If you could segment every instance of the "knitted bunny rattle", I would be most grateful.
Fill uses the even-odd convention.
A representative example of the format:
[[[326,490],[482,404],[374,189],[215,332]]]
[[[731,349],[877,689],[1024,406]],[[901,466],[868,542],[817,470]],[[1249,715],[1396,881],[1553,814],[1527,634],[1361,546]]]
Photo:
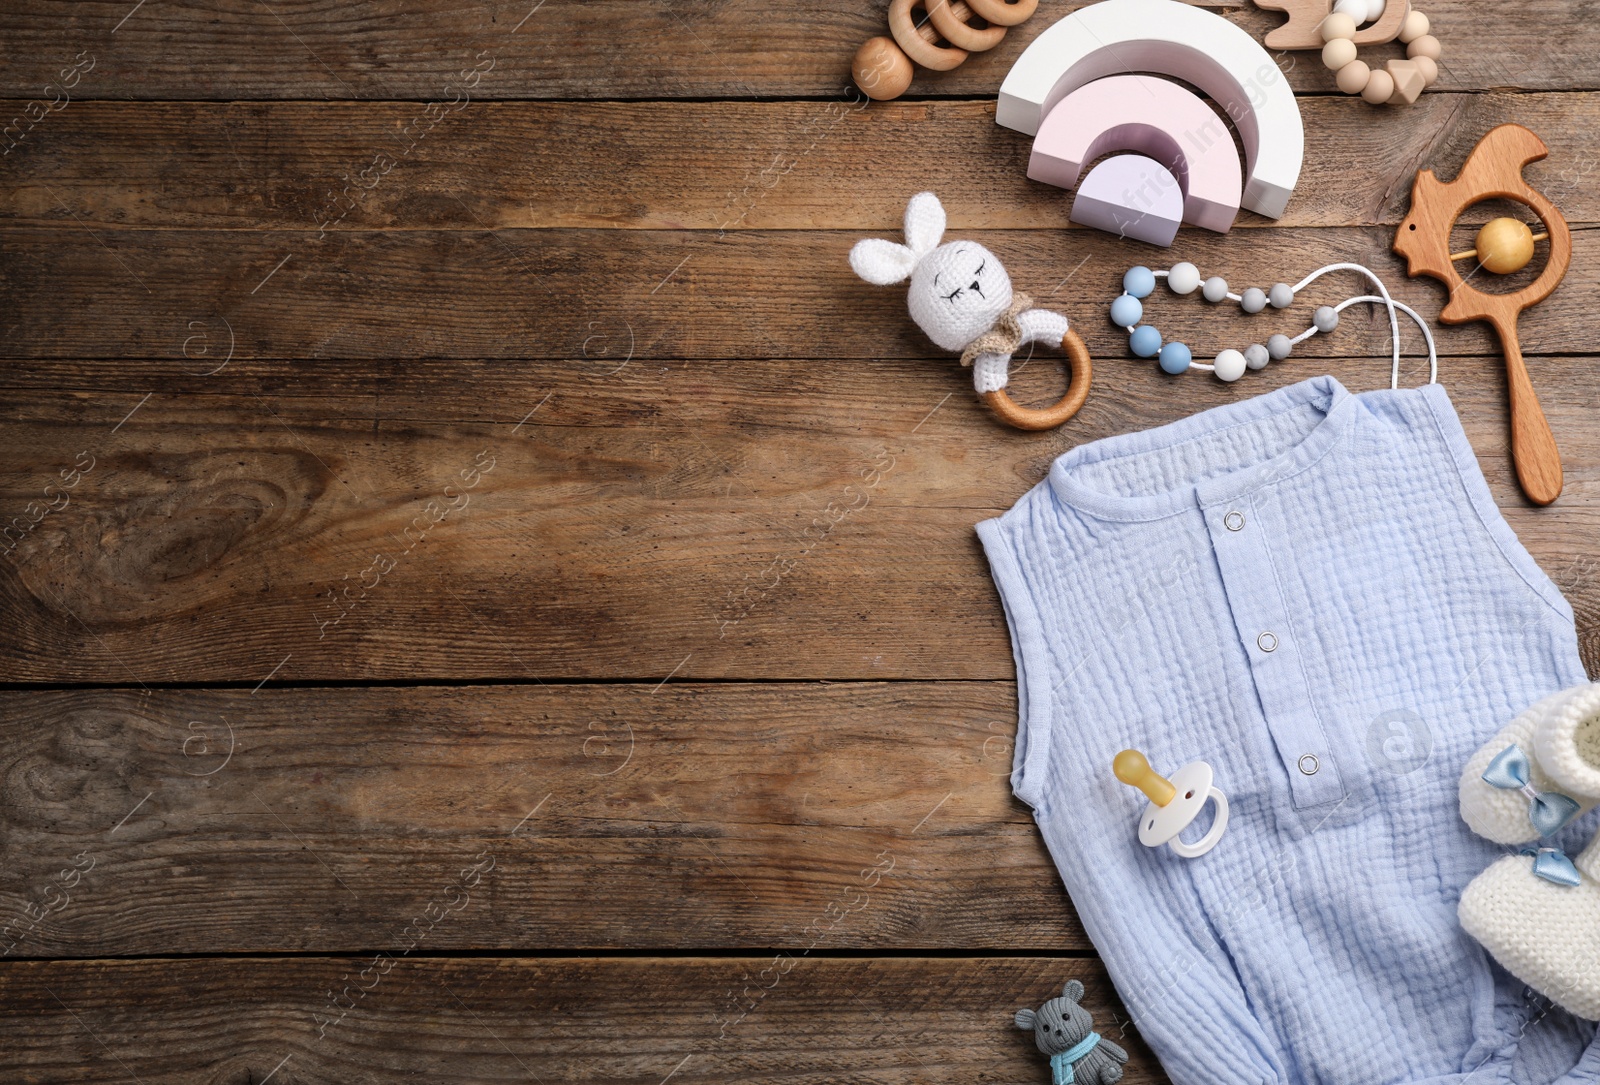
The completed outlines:
[[[1034,307],[1027,294],[1014,292],[1006,270],[994,254],[974,241],[941,242],[946,224],[946,213],[934,193],[922,192],[910,198],[904,217],[905,245],[879,239],[860,240],[850,251],[850,265],[861,278],[880,286],[909,281],[908,308],[913,319],[936,345],[960,353],[962,365],[973,367],[976,390],[1000,420],[1025,431],[1057,427],[1078,412],[1089,392],[1092,368],[1087,349],[1062,314]],[[1038,342],[1059,343],[1070,360],[1071,378],[1065,397],[1051,408],[1037,409],[1018,406],[1005,391],[1011,357],[1021,346]]]

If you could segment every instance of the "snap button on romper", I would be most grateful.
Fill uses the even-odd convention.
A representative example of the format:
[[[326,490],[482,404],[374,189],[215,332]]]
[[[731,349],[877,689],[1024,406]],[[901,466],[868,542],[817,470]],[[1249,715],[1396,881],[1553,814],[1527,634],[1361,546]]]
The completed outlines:
[[[1457,774],[1479,745],[1530,703],[1584,680],[1571,608],[1500,516],[1448,397],[1439,385],[1353,394],[1326,375],[1149,431],[1101,440],[1069,451],[1009,512],[976,526],[1003,601],[1016,661],[1020,718],[1012,787],[1033,813],[1074,904],[1139,1031],[1176,1085],[1488,1085],[1600,1082],[1596,1029],[1534,999],[1459,928],[1455,910],[1462,888],[1504,851],[1471,833],[1457,815]],[[1158,770],[1208,760],[1233,811],[1218,847],[1195,861],[1138,844],[1135,823],[1144,801],[1112,776],[1112,757],[1129,746],[1149,753]]]

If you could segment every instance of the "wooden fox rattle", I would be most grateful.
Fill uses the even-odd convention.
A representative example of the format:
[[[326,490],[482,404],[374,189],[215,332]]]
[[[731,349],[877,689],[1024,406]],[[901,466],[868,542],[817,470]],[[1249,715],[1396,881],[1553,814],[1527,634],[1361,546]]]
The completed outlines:
[[[1550,296],[1565,275],[1571,260],[1571,232],[1559,211],[1521,177],[1525,164],[1547,157],[1548,148],[1534,133],[1518,125],[1504,124],[1490,130],[1474,148],[1454,182],[1440,182],[1431,170],[1419,171],[1413,186],[1411,209],[1397,231],[1392,249],[1408,260],[1408,274],[1434,276],[1450,288],[1449,299],[1438,318],[1447,325],[1483,320],[1495,328],[1504,350],[1508,384],[1512,453],[1519,484],[1530,501],[1541,506],[1554,502],[1563,488],[1563,474],[1558,448],[1530,380],[1518,340],[1517,323],[1520,312]],[[1450,231],[1462,212],[1475,203],[1496,197],[1527,205],[1545,227],[1538,236],[1516,218],[1496,218],[1479,230],[1474,249],[1453,254],[1449,250]],[[1549,256],[1543,271],[1532,283],[1509,293],[1487,293],[1476,288],[1457,270],[1456,262],[1475,258],[1478,267],[1496,274],[1509,274],[1529,264],[1537,240],[1548,240]]]

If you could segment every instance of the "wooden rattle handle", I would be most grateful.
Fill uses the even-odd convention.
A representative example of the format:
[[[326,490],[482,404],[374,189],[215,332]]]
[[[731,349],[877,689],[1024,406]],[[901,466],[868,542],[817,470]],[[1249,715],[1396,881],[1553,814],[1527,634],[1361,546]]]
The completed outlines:
[[[1069,328],[1064,335],[1061,346],[1067,356],[1070,366],[1070,382],[1064,397],[1052,407],[1039,409],[1022,407],[1014,402],[1004,389],[984,393],[982,397],[994,414],[1009,425],[1022,430],[1039,431],[1055,428],[1073,417],[1086,401],[1092,380],[1092,363],[1086,346],[1076,332]]]
[[[1504,350],[1508,385],[1513,462],[1519,482],[1525,494],[1535,505],[1546,506],[1554,502],[1562,491],[1564,479],[1558,447],[1528,375],[1516,333],[1514,315],[1509,323],[1496,319],[1489,320],[1498,333]]]

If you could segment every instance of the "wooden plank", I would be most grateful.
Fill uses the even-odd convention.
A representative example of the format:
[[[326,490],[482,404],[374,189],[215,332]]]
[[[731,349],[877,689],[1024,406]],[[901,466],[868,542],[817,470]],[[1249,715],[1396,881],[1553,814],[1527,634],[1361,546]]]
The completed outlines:
[[[907,194],[926,188],[943,194],[952,222],[964,229],[1069,228],[1070,195],[1025,178],[1030,140],[994,124],[993,101],[885,102],[861,111],[835,102],[478,102],[412,149],[398,136],[416,108],[413,103],[80,103],[53,119],[0,172],[0,222],[10,225],[300,230],[605,228],[722,230],[839,229],[898,231]],[[1552,157],[1528,173],[1573,223],[1600,221],[1600,193],[1586,181],[1600,163],[1600,93],[1458,95],[1433,91],[1406,110],[1376,110],[1349,96],[1305,98],[1306,159],[1299,186],[1279,227],[1399,223],[1409,198],[1408,172],[1423,163],[1450,178],[1484,130],[1514,120],[1540,133]],[[1239,228],[1267,225],[1266,219],[1246,212]]]
[[[449,103],[475,98],[605,98],[842,96],[848,84],[850,59],[862,40],[885,31],[885,0],[866,5],[839,0],[802,0],[768,8],[716,0],[585,0],[583,4],[501,0],[471,5],[382,3],[345,11],[304,4],[231,2],[216,6],[89,4],[63,8],[46,0],[19,0],[8,5],[0,31],[10,46],[0,64],[0,95],[62,101],[47,85],[74,79],[59,72],[92,59],[94,66],[71,83],[72,97],[236,100],[254,98],[403,99]],[[1430,0],[1429,13],[1447,46],[1439,85],[1452,89],[1556,89],[1569,87],[1600,48],[1600,30],[1561,0],[1532,0],[1514,20],[1488,20],[1470,0]],[[910,88],[913,95],[991,96],[1022,49],[1055,20],[1081,4],[1056,3],[1009,33],[998,47],[947,73],[921,73]],[[1276,58],[1296,90],[1329,92],[1334,84],[1313,53],[1291,53]],[[1246,3],[1214,7],[1259,40],[1284,17]],[[1391,46],[1370,48],[1378,59],[1402,54]]]
[[[9,1039],[0,1058],[7,1080],[27,1083],[203,1080],[304,1085],[311,1082],[384,1083],[415,1076],[433,1082],[529,1081],[635,1085],[640,1082],[765,1082],[799,1085],[861,1079],[892,1084],[1048,1081],[1048,1063],[1011,1020],[1015,1009],[1051,998],[1070,977],[1082,980],[1098,1031],[1130,1050],[1126,1085],[1157,1085],[1167,1080],[1123,1011],[1099,964],[1084,959],[805,959],[763,956],[678,960],[391,959],[349,958],[49,962],[0,965],[0,1016]],[[347,989],[342,1019],[327,996]]]
[[[411,943],[438,950],[743,948],[1087,950],[1089,946],[1025,807],[1009,794],[1015,698],[1011,683],[699,684],[669,683],[495,687],[11,692],[0,694],[0,739],[9,752],[0,880],[0,956],[33,957],[296,951],[346,952]],[[431,906],[443,915],[408,926]]]
[[[1147,364],[1109,360],[1083,413],[1060,432],[1026,435],[998,427],[969,396],[966,374],[952,362],[820,367],[811,362],[766,360],[667,367],[632,364],[611,374],[560,367],[253,364],[223,371],[233,395],[193,395],[198,378],[173,378],[170,392],[97,393],[23,389],[6,394],[0,428],[14,453],[0,465],[0,507],[17,537],[0,575],[12,635],[0,641],[0,681],[146,683],[515,678],[1011,678],[1012,662],[1004,622],[972,525],[1010,506],[1072,444],[1167,422],[1322,372],[1319,362],[1280,364],[1230,387],[1200,374],[1174,381]],[[1600,500],[1600,437],[1591,425],[1590,361],[1559,356],[1530,363],[1566,463],[1567,492],[1551,510],[1527,508],[1509,474],[1502,370],[1498,359],[1447,359],[1442,370],[1500,502],[1530,548],[1579,603],[1592,667],[1600,586],[1586,564]],[[33,375],[66,386],[144,379],[151,371],[104,362],[70,374],[61,363]],[[1371,358],[1332,367],[1354,389],[1387,386],[1387,364]],[[1019,395],[1059,395],[1063,374],[1034,362],[1018,376]],[[60,471],[90,469],[63,500]]]
[[[180,371],[207,371],[183,354],[198,322],[209,322],[217,338],[229,328],[234,358],[472,358],[598,360],[630,351],[634,359],[812,358],[816,361],[936,357],[951,366],[906,316],[904,289],[869,286],[850,273],[846,253],[863,231],[747,231],[736,233],[634,230],[336,232],[319,241],[315,232],[93,230],[76,225],[0,230],[0,352],[11,358],[169,358]],[[1249,240],[1187,230],[1171,251],[1136,246],[1099,231],[973,231],[959,232],[1000,254],[1017,286],[1075,319],[1096,358],[1126,358],[1126,336],[1103,315],[1132,262],[1186,259],[1237,284],[1290,282],[1331,261],[1361,261],[1385,277],[1395,296],[1433,317],[1442,305],[1443,293],[1433,280],[1406,280],[1388,227],[1250,230]],[[1249,322],[1230,304],[1225,322],[1197,297],[1158,296],[1149,314],[1165,335],[1186,340],[1202,357],[1272,330],[1301,331],[1312,303],[1343,298],[1358,282],[1347,274],[1314,287],[1292,317],[1274,311]],[[1593,351],[1586,301],[1600,295],[1600,250],[1578,230],[1572,269],[1555,297],[1522,316],[1522,346],[1529,355]],[[1301,358],[1388,353],[1388,326],[1370,314],[1346,313],[1336,335],[1318,337],[1296,349]],[[1441,331],[1440,350],[1449,355],[1485,355],[1499,349],[1483,324]],[[1539,271],[1537,264],[1503,280],[1508,287]]]

